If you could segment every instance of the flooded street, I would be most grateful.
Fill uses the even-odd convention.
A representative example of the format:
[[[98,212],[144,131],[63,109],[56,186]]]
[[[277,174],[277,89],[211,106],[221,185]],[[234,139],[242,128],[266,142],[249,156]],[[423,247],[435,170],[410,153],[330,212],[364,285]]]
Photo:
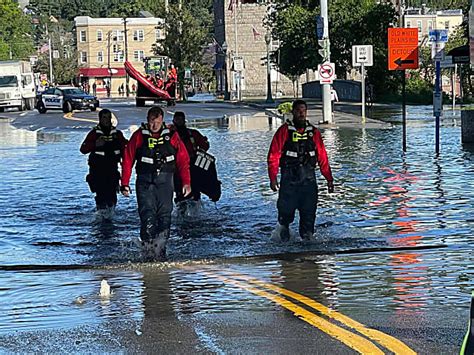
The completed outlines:
[[[223,186],[223,196],[216,205],[205,198],[200,217],[183,219],[174,212],[168,255],[171,262],[163,264],[143,264],[135,241],[140,232],[135,194],[129,199],[120,196],[113,224],[96,221],[94,200],[85,181],[87,158],[79,153],[79,147],[87,132],[87,128],[30,131],[16,128],[6,120],[0,120],[0,349],[17,351],[30,340],[14,337],[19,332],[40,332],[33,351],[54,351],[60,342],[59,333],[39,339],[43,331],[82,329],[86,339],[90,328],[104,330],[103,338],[82,349],[83,341],[61,348],[66,351],[113,351],[140,349],[138,337],[144,337],[155,326],[167,334],[165,325],[153,325],[156,319],[173,320],[177,329],[191,317],[193,339],[178,349],[214,353],[257,352],[263,348],[220,342],[214,316],[225,323],[226,315],[251,312],[275,318],[268,323],[278,322],[285,315],[275,303],[246,287],[239,286],[243,279],[252,278],[293,290],[328,307],[400,338],[413,349],[422,353],[431,334],[404,332],[416,323],[421,329],[435,323],[444,329],[438,334],[446,347],[435,346],[448,354],[460,345],[467,321],[474,272],[472,251],[474,220],[474,148],[462,147],[460,127],[447,122],[441,129],[442,154],[437,158],[434,153],[434,123],[427,119],[412,121],[408,127],[408,153],[401,154],[401,126],[388,129],[325,129],[322,133],[335,179],[335,194],[328,195],[325,180],[318,173],[320,193],[315,241],[306,244],[297,240],[283,245],[269,240],[276,223],[276,194],[269,189],[266,161],[269,144],[281,122],[261,114],[253,116],[231,116],[219,119],[203,119],[189,123],[208,137]],[[98,286],[105,277],[115,293],[107,301],[98,297]],[[281,345],[280,351],[307,352],[310,344],[304,348],[295,341]],[[370,312],[389,317],[388,327],[371,318]],[[128,138],[131,134],[130,128],[119,126]],[[125,334],[123,339],[114,337],[117,331]],[[182,328],[183,337],[192,330]]]

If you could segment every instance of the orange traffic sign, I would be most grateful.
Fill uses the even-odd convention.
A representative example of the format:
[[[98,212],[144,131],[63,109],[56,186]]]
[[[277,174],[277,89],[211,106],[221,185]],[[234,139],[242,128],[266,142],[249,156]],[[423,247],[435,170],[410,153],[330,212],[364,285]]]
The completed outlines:
[[[388,28],[388,70],[394,70],[417,69],[419,65],[418,58],[418,28]]]

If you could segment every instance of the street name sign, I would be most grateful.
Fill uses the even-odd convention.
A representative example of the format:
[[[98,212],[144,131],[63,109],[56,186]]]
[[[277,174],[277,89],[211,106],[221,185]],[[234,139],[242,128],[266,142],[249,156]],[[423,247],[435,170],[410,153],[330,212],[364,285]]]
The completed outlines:
[[[334,79],[335,79],[335,65],[336,64],[327,62],[320,65],[318,65],[318,73],[321,85],[322,84],[332,84]]]
[[[430,30],[429,33],[429,41],[432,42],[448,42],[448,30],[446,29],[442,29],[444,30]]]
[[[394,70],[417,69],[419,64],[418,49],[418,28],[388,28],[388,70]]]
[[[373,46],[371,45],[356,45],[352,46],[352,66],[355,67],[361,66],[362,64],[365,66],[373,66]]]

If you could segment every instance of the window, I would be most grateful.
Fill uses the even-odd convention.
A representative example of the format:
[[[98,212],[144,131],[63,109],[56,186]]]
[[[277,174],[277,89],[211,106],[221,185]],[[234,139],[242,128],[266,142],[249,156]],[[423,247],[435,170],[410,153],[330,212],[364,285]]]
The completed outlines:
[[[428,21],[428,31],[431,31],[433,28],[433,21],[429,20],[431,21]]]
[[[161,39],[162,37],[162,30],[160,29],[156,29],[155,32],[156,39],[157,41]]]
[[[82,52],[80,53],[81,63],[87,63],[87,52]]]
[[[124,31],[122,30],[114,30],[112,36],[113,41],[119,42],[123,42],[124,40]]]
[[[133,39],[135,41],[144,41],[144,31],[142,30],[134,30]]]
[[[99,51],[97,54],[97,61],[101,63],[104,61],[103,55],[103,51]]]
[[[86,32],[85,30],[81,30],[80,33],[80,42],[86,42]]]
[[[97,30],[97,41],[101,42],[102,40],[103,42],[103,34],[102,30]]]
[[[406,27],[409,28],[411,27],[411,21],[406,21]]]
[[[449,21],[445,21],[445,29],[449,30],[450,25],[449,27]]]
[[[422,21],[418,20],[417,23],[418,32],[422,32]]]
[[[134,60],[137,61],[143,61],[144,57],[144,51],[142,50],[135,50],[134,53]]]
[[[114,62],[124,62],[124,55],[123,51],[118,51],[120,52],[115,52],[114,55]]]

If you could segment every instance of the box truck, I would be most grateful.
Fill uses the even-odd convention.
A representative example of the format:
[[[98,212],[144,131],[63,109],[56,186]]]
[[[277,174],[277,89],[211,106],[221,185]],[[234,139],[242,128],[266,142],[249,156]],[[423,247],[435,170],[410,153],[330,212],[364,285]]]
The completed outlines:
[[[33,73],[31,69],[31,64],[27,61],[0,61],[0,112],[2,112],[9,107],[16,107],[21,111],[26,109],[30,110],[35,107],[35,97],[36,97],[34,77]]]

